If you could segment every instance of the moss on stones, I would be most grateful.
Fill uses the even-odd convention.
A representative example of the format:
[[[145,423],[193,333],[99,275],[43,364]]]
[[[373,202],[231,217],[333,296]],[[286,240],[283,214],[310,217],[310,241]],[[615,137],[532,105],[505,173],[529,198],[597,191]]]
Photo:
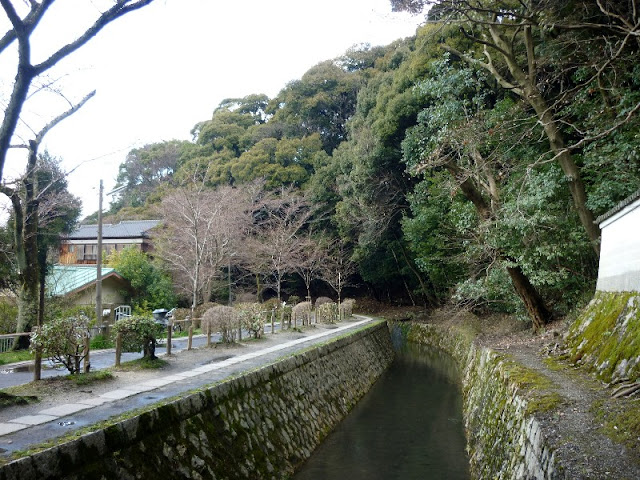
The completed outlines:
[[[291,474],[296,466],[310,456],[313,450],[391,363],[393,354],[386,325],[379,323],[325,345],[317,350],[289,358],[222,383],[196,391],[167,403],[156,405],[101,425],[101,430],[37,453],[0,468],[0,480],[11,477],[9,471],[20,471],[20,479],[74,478],[96,478],[96,473],[109,478],[150,478],[166,476],[169,471],[171,478],[265,479],[284,478]],[[31,466],[47,462],[48,470],[34,470]],[[103,453],[87,456],[76,454],[83,451]],[[60,462],[64,463],[64,471],[57,467]]]
[[[596,403],[592,408],[594,415],[602,426],[603,432],[614,441],[622,444],[631,451],[640,463],[640,400],[635,400],[630,402],[619,399],[613,399]]]
[[[449,327],[425,324],[410,324],[405,337],[410,341],[426,344],[442,349],[454,357],[463,371],[463,410],[472,478],[504,478],[505,472],[509,472],[510,478],[561,478],[553,452],[546,444],[534,415],[554,408],[564,400],[554,389],[553,383],[542,375],[519,364],[509,356],[494,352],[489,349],[477,347],[474,342],[477,332],[473,325],[462,324]]]
[[[613,382],[623,379],[635,380],[640,378],[640,294],[627,292],[618,293],[604,292],[597,292],[593,299],[571,327],[565,340],[565,346],[568,352],[567,357],[570,362],[580,365],[592,372],[605,382]]]

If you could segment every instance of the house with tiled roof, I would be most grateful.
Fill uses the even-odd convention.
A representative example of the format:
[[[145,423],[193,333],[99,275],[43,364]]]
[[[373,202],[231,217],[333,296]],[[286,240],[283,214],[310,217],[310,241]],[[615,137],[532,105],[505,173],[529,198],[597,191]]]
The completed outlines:
[[[96,265],[54,265],[47,273],[45,284],[45,293],[51,297],[69,297],[73,304],[78,306],[85,305],[95,306],[96,300],[96,291],[97,269]],[[112,268],[103,266],[101,270],[102,277],[102,300],[104,312],[109,311],[108,318],[113,321],[113,313],[117,307],[125,304],[127,294],[131,289],[130,282],[124,278]]]
[[[601,244],[597,290],[611,292],[640,291],[640,189],[615,207],[595,220],[601,228]]]
[[[128,247],[134,246],[144,252],[149,252],[153,249],[152,242],[152,229],[159,225],[160,220],[131,220],[113,224],[102,224],[102,238],[103,258],[113,251],[120,251]],[[62,238],[60,250],[59,263],[68,265],[77,264],[96,264],[97,260],[98,230],[98,225],[81,225],[78,229]]]

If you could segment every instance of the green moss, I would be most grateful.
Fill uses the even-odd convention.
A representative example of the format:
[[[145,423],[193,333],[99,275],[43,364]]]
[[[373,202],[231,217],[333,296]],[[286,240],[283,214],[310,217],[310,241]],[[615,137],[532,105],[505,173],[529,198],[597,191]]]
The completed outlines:
[[[595,371],[602,380],[609,382],[616,376],[616,370],[624,361],[633,363],[634,359],[640,356],[640,297],[636,294],[627,292],[619,293],[597,292],[593,300],[570,328],[566,343],[569,348],[568,361],[584,365],[588,370]],[[621,376],[633,379],[640,377],[640,364],[628,367],[621,372]]]
[[[631,458],[636,458],[640,464],[640,399],[628,400],[630,399],[607,399],[609,400],[596,402],[591,409],[599,424],[602,424],[601,430],[610,438],[615,442],[623,444],[632,453]]]
[[[79,386],[84,386],[111,380],[113,379],[113,375],[110,371],[106,370],[102,370],[98,371],[73,375],[68,376],[69,381],[74,383]]]
[[[160,369],[165,367],[170,363],[163,359],[159,358],[151,359],[143,357],[143,358],[138,359],[122,363],[118,370],[123,371],[131,371],[143,369]]]
[[[502,363],[503,370],[511,383],[515,385],[520,395],[527,400],[526,414],[544,413],[555,409],[564,402],[564,398],[556,391],[557,385],[547,377],[536,371],[520,364],[507,355],[499,355],[498,357]]]

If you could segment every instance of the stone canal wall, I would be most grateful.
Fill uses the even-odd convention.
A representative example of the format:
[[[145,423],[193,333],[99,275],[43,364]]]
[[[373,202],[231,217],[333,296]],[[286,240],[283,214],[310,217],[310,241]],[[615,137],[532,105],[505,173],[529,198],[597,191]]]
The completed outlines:
[[[531,374],[507,357],[489,349],[476,346],[473,342],[475,333],[461,326],[447,328],[426,324],[395,324],[392,328],[401,330],[408,341],[431,345],[450,353],[461,366],[463,389],[463,412],[468,445],[471,476],[478,479],[565,479],[553,452],[547,445],[534,413],[540,399],[529,398],[522,392],[522,377]],[[533,381],[528,376],[526,381]]]
[[[394,355],[386,323],[377,323],[350,335],[293,356],[217,385],[197,391],[172,402],[99,430],[86,434],[75,440],[20,459],[6,465],[0,471],[0,479],[130,479],[141,478],[202,479],[283,479],[290,475],[295,467],[311,455],[312,451],[368,390],[390,364]]]

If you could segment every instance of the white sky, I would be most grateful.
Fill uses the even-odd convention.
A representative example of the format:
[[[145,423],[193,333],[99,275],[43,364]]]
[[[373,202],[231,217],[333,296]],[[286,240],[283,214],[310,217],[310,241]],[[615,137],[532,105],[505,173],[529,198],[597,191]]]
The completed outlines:
[[[62,159],[67,171],[80,166],[69,178],[70,191],[82,198],[84,216],[97,210],[99,178],[103,178],[107,192],[114,187],[119,165],[131,149],[151,143],[174,139],[190,140],[190,131],[197,122],[209,119],[216,106],[225,98],[261,93],[273,97],[291,80],[299,79],[309,68],[321,61],[339,56],[355,44],[367,42],[373,45],[385,45],[396,39],[413,35],[420,19],[403,14],[392,14],[389,0],[328,0],[312,2],[303,0],[240,0],[223,2],[212,0],[157,0],[151,5],[115,21],[87,45],[64,61],[52,74],[53,78],[64,76],[60,83],[67,98],[75,102],[95,88],[98,94],[81,109],[46,135],[43,145],[53,155]],[[33,55],[36,62],[55,49],[76,37],[96,16],[97,10],[113,2],[106,0],[67,0],[55,3],[39,26]],[[25,123],[37,131],[52,118],[69,107],[56,96],[40,93],[28,103],[23,116]],[[0,57],[0,104],[5,105],[16,66],[9,53]],[[5,169],[4,179],[11,178],[24,169],[24,152],[16,149]],[[0,15],[0,34],[7,30],[3,11]]]

